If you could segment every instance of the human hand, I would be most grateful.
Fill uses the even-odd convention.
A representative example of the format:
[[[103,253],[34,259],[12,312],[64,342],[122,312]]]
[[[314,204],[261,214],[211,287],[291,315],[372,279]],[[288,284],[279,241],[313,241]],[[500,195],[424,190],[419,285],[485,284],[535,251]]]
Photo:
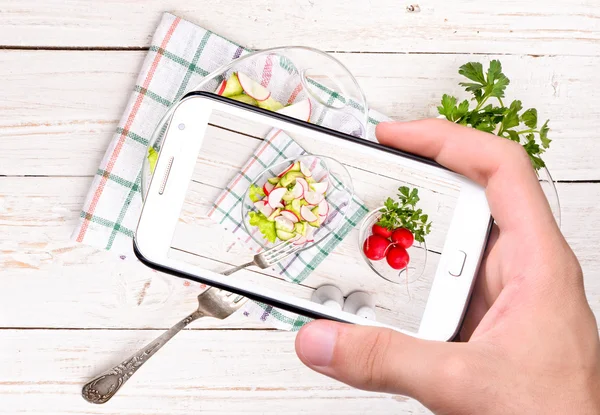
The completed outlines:
[[[417,399],[434,412],[447,414],[600,413],[600,344],[597,324],[585,297],[582,272],[579,263],[558,228],[528,157],[520,145],[502,138],[441,120],[426,120],[408,123],[384,123],[377,127],[377,139],[383,144],[428,157],[484,186],[495,224],[460,334],[461,343],[448,343],[420,340],[391,330],[325,321],[316,321],[302,328],[296,338],[296,351],[302,362],[316,371],[361,389],[406,395]]]

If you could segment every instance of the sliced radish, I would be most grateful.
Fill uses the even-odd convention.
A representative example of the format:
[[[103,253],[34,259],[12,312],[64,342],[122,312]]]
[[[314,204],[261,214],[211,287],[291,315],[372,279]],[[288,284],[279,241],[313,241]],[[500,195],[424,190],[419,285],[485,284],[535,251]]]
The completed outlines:
[[[296,183],[301,185],[302,186],[304,191],[303,193],[305,194],[310,191],[308,182],[303,178],[297,178],[296,181]]]
[[[221,95],[222,95],[225,90],[227,85],[227,81],[225,80],[223,80],[216,90],[216,94]]]
[[[282,214],[281,216],[277,216],[275,219],[276,227],[281,230],[283,230],[287,232],[292,232],[294,229],[294,225],[292,221],[288,219]]]
[[[323,194],[326,193],[327,190],[329,186],[329,183],[327,182],[317,182],[311,184],[312,189],[317,193]]]
[[[277,188],[273,189],[269,195],[268,200],[268,204],[273,208],[283,207],[281,203],[281,201],[284,195],[287,191],[287,189],[282,187],[283,188]]]
[[[301,236],[293,242],[295,243],[293,244],[298,245],[302,245],[308,242],[306,237],[305,236]]]
[[[294,199],[299,199],[303,197],[304,193],[304,188],[300,183],[296,182],[296,184],[292,190],[292,195]]]
[[[319,205],[324,199],[324,195],[320,193],[310,191],[305,193],[304,197],[307,202],[311,205]]]
[[[329,212],[330,207],[328,202],[326,200],[322,200],[319,204],[318,206],[319,210],[319,215],[326,216]]]
[[[253,98],[258,101],[264,101],[268,99],[271,95],[269,90],[253,80],[248,76],[238,71],[238,78],[244,92],[249,96]]]
[[[319,215],[319,226],[321,226],[327,219],[327,215]]]
[[[267,202],[263,200],[255,203],[254,205],[258,211],[259,210],[264,216],[269,217],[273,212],[273,208],[272,208],[266,203]]]
[[[264,194],[268,196],[272,191],[275,187],[276,186],[268,182],[266,182],[263,187]]]
[[[308,222],[313,222],[317,220],[318,218],[311,210],[308,206],[303,206],[300,211],[302,218]]]
[[[310,177],[312,176],[312,172],[311,171],[304,163],[300,162],[300,170],[305,177]]]
[[[281,173],[277,176],[279,177],[282,177],[289,172],[294,168],[294,164],[293,162],[290,166]]]
[[[300,219],[297,215],[297,214],[290,210],[283,210],[281,213],[281,215],[288,219],[293,223],[296,223],[300,221]]]
[[[278,113],[291,117],[305,121],[309,121],[312,111],[312,105],[309,99],[304,100],[276,111]]]

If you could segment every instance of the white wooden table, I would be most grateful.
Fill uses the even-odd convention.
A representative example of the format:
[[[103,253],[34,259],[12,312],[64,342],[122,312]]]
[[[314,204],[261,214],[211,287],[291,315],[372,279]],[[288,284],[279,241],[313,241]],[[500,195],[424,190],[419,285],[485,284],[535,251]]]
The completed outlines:
[[[419,0],[420,12],[406,12],[407,3],[394,0],[285,0],[196,0],[97,1],[85,0],[0,0],[0,413],[70,414],[309,413],[423,413],[421,405],[405,398],[356,391],[310,372],[298,361],[293,351],[294,334],[275,331],[237,319],[221,322],[201,322],[178,336],[121,390],[118,397],[105,406],[91,406],[80,397],[80,388],[90,377],[115,364],[195,308],[195,293],[137,264],[68,241],[90,182],[124,107],[161,12],[173,12],[253,49],[301,43],[333,52],[350,67],[365,90],[372,107],[402,120],[432,116],[443,92],[459,93],[457,67],[470,60],[501,59],[511,80],[510,92],[551,120],[553,146],[546,159],[558,185],[563,211],[563,230],[583,264],[589,301],[600,318],[600,256],[597,246],[600,235],[600,144],[600,80],[600,6],[595,0],[471,1]]]

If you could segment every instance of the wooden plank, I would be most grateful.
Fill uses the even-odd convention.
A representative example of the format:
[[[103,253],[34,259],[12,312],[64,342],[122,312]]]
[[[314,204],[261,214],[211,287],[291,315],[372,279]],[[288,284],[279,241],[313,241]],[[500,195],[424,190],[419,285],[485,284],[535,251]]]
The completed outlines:
[[[130,258],[122,260],[114,253],[101,252],[67,241],[75,223],[89,178],[0,178],[0,277],[3,283],[0,293],[0,327],[107,328],[167,328],[196,308],[197,287],[186,287],[181,280],[152,272]],[[563,202],[563,231],[581,261],[585,276],[588,299],[598,318],[600,318],[600,280],[595,277],[600,271],[600,255],[594,244],[600,237],[600,228],[589,225],[600,220],[600,185],[565,183],[557,185]],[[341,250],[333,256],[344,255],[347,264],[340,268],[338,259],[324,262],[314,274],[318,277],[332,281],[350,275],[353,279],[361,276],[358,259],[347,260],[351,252]],[[225,321],[226,327],[265,327],[241,318]],[[222,322],[206,321],[197,323],[194,328],[218,328]],[[240,263],[239,255],[224,256],[230,263]],[[247,254],[240,246],[237,252]]]
[[[451,3],[443,0],[434,0],[419,4],[419,12],[407,12],[405,3],[399,4],[395,0],[333,2],[326,0],[273,1],[261,0],[250,3],[244,0],[235,0],[189,3],[184,0],[131,2],[126,0],[94,3],[94,7],[84,0],[77,0],[66,3],[59,0],[48,0],[41,4],[34,0],[2,0],[0,4],[0,26],[5,29],[1,44],[22,46],[147,47],[163,12],[168,10],[246,46],[259,49],[280,45],[316,45],[325,50],[394,52],[446,52],[536,54],[598,55],[600,37],[598,4],[592,0],[579,1],[557,0],[550,3],[527,2],[508,0],[502,3],[502,7],[491,1]]]
[[[94,414],[137,415],[207,413],[248,414],[278,413],[295,414],[315,413],[346,414],[387,413],[420,414],[429,413],[416,402],[402,397],[359,391],[317,374],[304,367],[294,354],[294,333],[244,331],[182,332],[167,345],[130,379],[110,402],[103,406],[88,404],[81,396],[81,387],[94,376],[118,363],[158,335],[159,331],[0,330],[0,364],[3,369],[0,374],[0,414],[13,414],[25,412],[32,414]]]
[[[0,175],[89,175],[94,174],[125,106],[145,52],[38,51],[34,52],[0,51],[0,84],[4,98],[0,103],[0,153],[4,155],[0,168]],[[600,172],[597,161],[600,157],[600,146],[595,145],[597,132],[600,128],[600,111],[595,103],[600,99],[600,92],[595,84],[596,68],[600,66],[600,58],[584,57],[542,57],[442,55],[337,54],[338,58],[347,64],[365,90],[372,107],[400,120],[417,119],[435,115],[435,109],[442,94],[446,92],[464,96],[460,91],[457,67],[471,59],[484,60],[500,57],[511,80],[508,99],[518,97],[527,106],[537,107],[541,118],[550,118],[554,141],[546,159],[554,178],[560,180],[599,180]]]

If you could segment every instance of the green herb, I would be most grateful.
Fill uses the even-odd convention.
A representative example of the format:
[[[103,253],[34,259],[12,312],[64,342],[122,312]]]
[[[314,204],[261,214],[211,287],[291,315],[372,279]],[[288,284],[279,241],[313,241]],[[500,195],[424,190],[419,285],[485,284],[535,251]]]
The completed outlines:
[[[428,219],[428,215],[423,213],[422,209],[416,209],[416,206],[420,199],[418,195],[418,189],[414,188],[412,190],[405,186],[398,188],[399,193],[398,196],[399,202],[389,197],[384,204],[386,206],[381,210],[382,216],[377,224],[390,230],[401,228],[406,228],[412,233],[418,242],[424,242],[424,237],[430,233],[431,227],[431,223]]]
[[[272,243],[274,243],[277,237],[276,233],[275,222],[273,221],[269,221],[266,216],[261,213],[253,212],[249,213],[250,218],[249,222],[251,226],[256,226],[260,231],[265,238]]]
[[[466,91],[473,94],[476,105],[472,110],[468,99],[458,103],[457,98],[445,94],[437,111],[451,121],[463,125],[468,126],[506,138],[521,144],[527,152],[535,169],[538,170],[546,165],[540,156],[549,148],[551,141],[548,137],[549,127],[547,121],[539,128],[537,110],[533,108],[523,111],[522,101],[515,100],[507,108],[503,103],[506,87],[510,84],[510,80],[502,72],[502,64],[497,60],[492,60],[486,74],[484,72],[482,64],[477,62],[470,62],[460,67],[459,73],[467,78],[470,82],[460,82]],[[489,103],[489,99],[495,99],[496,103]]]
[[[253,183],[250,187],[249,192],[249,197],[251,201],[255,203],[262,199],[266,196],[263,189],[260,187],[254,184]]]

